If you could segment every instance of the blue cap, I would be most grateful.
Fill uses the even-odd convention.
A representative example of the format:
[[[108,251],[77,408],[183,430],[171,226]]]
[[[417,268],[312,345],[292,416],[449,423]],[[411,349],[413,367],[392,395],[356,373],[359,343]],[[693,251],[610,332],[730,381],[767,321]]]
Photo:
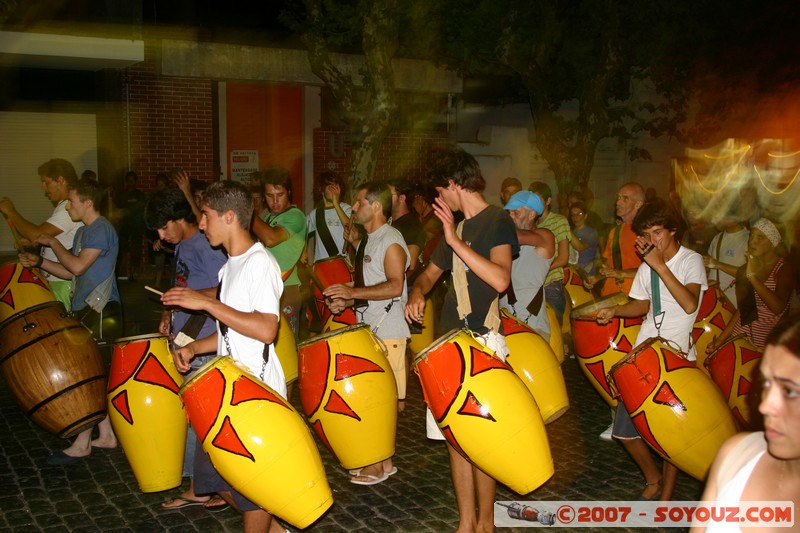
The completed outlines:
[[[544,205],[542,199],[536,194],[532,192],[523,190],[524,191],[519,191],[512,196],[504,207],[505,210],[514,210],[522,207],[526,207],[534,211],[540,216],[544,210]]]

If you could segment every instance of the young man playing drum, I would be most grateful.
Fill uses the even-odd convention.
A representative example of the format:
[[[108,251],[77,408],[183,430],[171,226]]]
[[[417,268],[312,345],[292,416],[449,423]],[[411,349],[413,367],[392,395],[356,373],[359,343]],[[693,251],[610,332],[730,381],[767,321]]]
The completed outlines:
[[[410,294],[405,314],[409,322],[422,320],[426,295],[445,271],[450,270],[453,281],[445,298],[437,331],[440,336],[455,328],[467,327],[474,331],[478,339],[503,359],[508,354],[501,328],[498,303],[499,294],[507,289],[511,278],[512,257],[519,250],[515,226],[508,213],[498,207],[489,205],[482,193],[486,184],[476,160],[462,149],[447,148],[435,155],[429,173],[429,180],[439,194],[433,207],[436,217],[442,222],[444,233],[427,266],[418,277]],[[496,481],[473,465],[448,443],[452,476],[459,512],[459,532],[494,532],[494,502],[496,494]],[[429,410],[427,417],[427,438],[444,439]],[[453,214],[456,210],[464,214],[465,221],[457,227]],[[458,298],[456,291],[468,294],[468,302]]]
[[[228,259],[221,249],[212,247],[204,235],[199,229],[193,209],[182,191],[176,188],[171,188],[150,196],[145,206],[144,219],[147,229],[158,231],[158,238],[175,246],[174,287],[187,287],[197,290],[211,288],[215,290],[218,283],[218,273]],[[205,315],[180,309],[164,309],[158,331],[180,346],[192,340],[208,337],[216,331],[216,321]],[[193,465],[197,439],[194,430],[190,427],[187,436],[183,475],[190,478],[190,486],[180,496],[162,504],[166,510],[193,505],[201,505],[214,510],[228,505],[218,497],[198,497],[193,488]],[[211,359],[213,355],[197,356],[192,362],[190,375]]]
[[[89,329],[95,339],[113,339],[121,336],[122,328],[120,297],[114,273],[118,250],[117,234],[109,221],[99,213],[99,207],[106,193],[93,180],[82,180],[68,191],[65,207],[72,220],[83,224],[78,230],[71,250],[65,248],[61,241],[47,233],[43,233],[34,239],[34,243],[47,247],[55,254],[56,261],[24,252],[20,254],[20,262],[25,266],[36,266],[63,279],[74,277],[72,304],[72,314]],[[67,465],[89,456],[94,448],[116,448],[117,441],[107,415],[98,425],[99,437],[95,440],[91,439],[93,427],[78,434],[69,449],[53,452],[46,461],[51,465]]]
[[[185,372],[191,368],[191,362],[197,355],[209,353],[227,354],[282,396],[286,397],[286,385],[283,372],[273,346],[278,330],[280,309],[279,302],[283,287],[279,265],[273,256],[250,236],[250,226],[253,210],[252,198],[245,186],[237,182],[225,181],[211,184],[204,193],[199,227],[205,234],[211,246],[223,246],[229,257],[219,274],[218,299],[214,290],[197,291],[187,287],[174,287],[162,296],[162,304],[208,313],[218,321],[218,328],[212,335],[195,341],[175,350],[173,357],[178,371]],[[283,532],[283,528],[265,511],[234,490],[214,469],[205,453],[200,448],[195,452],[194,487],[197,494],[217,493],[243,513],[245,532]]]
[[[56,238],[67,250],[71,249],[77,229],[82,226],[82,222],[71,220],[66,208],[68,191],[76,186],[78,179],[75,169],[71,163],[63,159],[53,159],[40,165],[38,171],[41,181],[41,186],[49,200],[55,205],[52,215],[44,222],[38,225],[27,220],[19,213],[10,199],[5,196],[0,202],[0,212],[7,218],[9,223],[20,236],[30,241],[43,234]],[[71,307],[71,283],[72,275],[62,278],[47,272],[48,282],[58,301],[63,303],[68,312]],[[50,247],[43,247],[41,251],[42,257],[50,261],[57,262],[57,257]]]
[[[399,399],[404,399],[406,390],[406,344],[411,332],[404,318],[404,309],[407,298],[405,273],[410,264],[410,254],[401,233],[387,223],[391,210],[392,200],[390,190],[386,184],[374,182],[363,185],[359,190],[353,205],[354,220],[365,228],[366,234],[357,247],[355,285],[333,284],[322,291],[332,313],[337,314],[358,300],[366,300],[366,306],[357,310],[360,320],[368,325],[387,347],[387,357],[394,374]],[[391,458],[363,468],[351,479],[352,484],[373,485],[384,481],[397,471]]]
[[[637,236],[634,246],[644,261],[636,273],[630,293],[630,301],[624,305],[600,310],[597,315],[598,323],[605,324],[615,317],[645,317],[635,343],[637,346],[649,338],[659,336],[676,344],[689,360],[696,360],[695,348],[691,345],[691,332],[697,314],[702,293],[708,286],[702,256],[682,246],[678,235],[679,219],[665,203],[653,202],[641,208],[633,222],[633,230]],[[622,402],[619,402],[615,418],[613,436],[620,440],[644,474],[647,483],[639,499],[670,501],[676,481],[677,468],[667,461],[663,461],[663,473],[659,471],[650,451],[636,430]]]

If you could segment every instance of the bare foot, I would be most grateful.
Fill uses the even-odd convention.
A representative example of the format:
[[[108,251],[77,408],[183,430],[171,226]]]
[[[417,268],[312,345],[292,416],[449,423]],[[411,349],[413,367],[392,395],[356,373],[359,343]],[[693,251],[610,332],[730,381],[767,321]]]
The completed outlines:
[[[115,449],[118,445],[118,441],[112,434],[110,437],[102,438],[95,439],[91,441],[91,448],[110,449]]]

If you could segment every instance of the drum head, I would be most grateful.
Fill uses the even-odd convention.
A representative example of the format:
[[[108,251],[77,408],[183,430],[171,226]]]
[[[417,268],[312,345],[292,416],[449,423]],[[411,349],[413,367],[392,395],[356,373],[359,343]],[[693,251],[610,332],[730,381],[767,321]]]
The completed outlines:
[[[369,329],[367,325],[363,323],[353,325],[323,333],[319,335],[297,344],[298,350],[308,345],[314,344],[320,341],[326,341],[331,338],[349,333],[350,332],[366,328]]]
[[[437,349],[448,342],[453,338],[461,334],[469,335],[468,331],[464,329],[454,329],[435,340],[431,345],[417,355],[413,362],[413,366],[416,366],[419,361],[427,358],[428,353]]]
[[[570,319],[592,319],[600,310],[615,307],[623,304],[628,301],[628,296],[621,292],[617,292],[595,301],[591,301],[576,307],[570,314]]]
[[[181,394],[193,383],[204,375],[210,370],[225,363],[234,364],[236,363],[227,355],[219,355],[208,362],[198,369],[194,375],[183,383],[179,390],[179,394]]]

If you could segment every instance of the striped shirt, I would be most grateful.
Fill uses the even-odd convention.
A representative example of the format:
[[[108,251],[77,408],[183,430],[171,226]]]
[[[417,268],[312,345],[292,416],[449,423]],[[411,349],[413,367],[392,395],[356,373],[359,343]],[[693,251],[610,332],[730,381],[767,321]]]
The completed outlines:
[[[740,319],[734,327],[733,336],[744,333],[749,336],[751,341],[759,348],[763,350],[765,346],[767,336],[779,320],[787,311],[789,307],[789,302],[788,300],[783,310],[778,314],[773,313],[766,304],[757,291],[755,291],[756,306],[758,314],[758,318],[749,324],[743,326]],[[766,280],[765,279],[764,284],[771,292],[775,292],[777,285],[776,277],[779,270],[784,266],[784,259],[778,259]]]

